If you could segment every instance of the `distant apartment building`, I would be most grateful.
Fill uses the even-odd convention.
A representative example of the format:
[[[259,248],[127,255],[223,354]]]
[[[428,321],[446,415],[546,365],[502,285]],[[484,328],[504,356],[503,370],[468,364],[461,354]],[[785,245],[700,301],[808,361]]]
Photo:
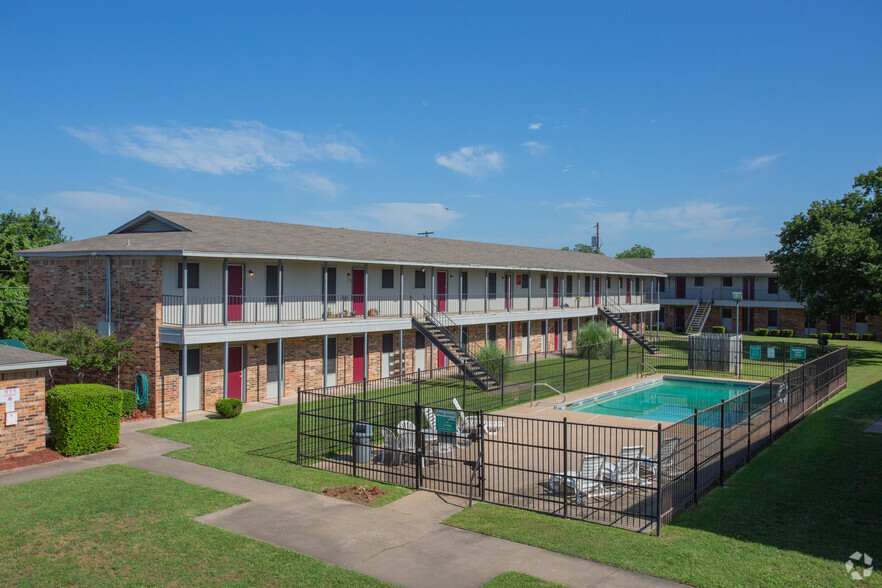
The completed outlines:
[[[150,413],[167,416],[194,410],[212,410],[216,399],[233,396],[247,402],[273,402],[304,389],[416,372],[445,365],[457,356],[421,325],[426,315],[443,315],[466,347],[495,342],[511,354],[552,353],[573,346],[579,323],[601,317],[637,338],[649,315],[659,310],[660,272],[601,255],[506,245],[167,212],[145,212],[107,235],[19,252],[30,261],[30,326],[33,331],[65,329],[81,323],[134,342],[134,360],[121,377],[125,386],[141,371],[150,381]]]

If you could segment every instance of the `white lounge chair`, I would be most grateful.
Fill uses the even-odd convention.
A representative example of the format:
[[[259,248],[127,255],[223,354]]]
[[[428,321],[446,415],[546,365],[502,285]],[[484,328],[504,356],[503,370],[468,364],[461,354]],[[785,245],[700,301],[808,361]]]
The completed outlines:
[[[406,420],[402,420],[397,424],[398,434],[396,448],[397,446],[399,464],[404,462],[410,456],[416,455],[416,427],[413,422]]]
[[[381,461],[383,465],[392,466],[397,466],[400,462],[400,454],[398,451],[398,439],[394,433],[389,429],[385,427],[381,427],[381,431],[384,441],[383,450],[381,456]]]
[[[480,424],[480,418],[476,415],[472,415],[466,416],[457,399],[454,397],[452,401],[462,420],[464,430],[477,429]],[[504,426],[504,421],[500,419],[487,419],[485,414],[483,426],[485,433],[489,435],[496,435]]]
[[[642,474],[642,469],[645,467],[646,459],[643,455],[644,448],[641,444],[640,446],[630,446],[621,448],[615,466],[610,469],[611,477],[616,485],[617,491],[622,492],[625,490],[617,484],[623,484],[631,486],[646,486],[651,484],[651,481]]]
[[[615,490],[604,485],[603,478],[607,472],[605,456],[593,454],[589,454],[582,457],[580,471],[570,471],[550,475],[548,479],[548,485],[554,492],[559,492],[567,486],[571,487],[575,493],[577,501],[583,505],[587,502],[582,498],[583,494],[585,499],[602,498],[615,494]]]
[[[653,471],[653,474],[658,480],[659,476],[658,467],[659,461],[661,466],[661,474],[666,477],[674,477],[685,473],[685,470],[680,469],[674,462],[679,446],[681,438],[678,436],[663,439],[659,454],[658,452],[654,458],[643,460],[643,465]]]

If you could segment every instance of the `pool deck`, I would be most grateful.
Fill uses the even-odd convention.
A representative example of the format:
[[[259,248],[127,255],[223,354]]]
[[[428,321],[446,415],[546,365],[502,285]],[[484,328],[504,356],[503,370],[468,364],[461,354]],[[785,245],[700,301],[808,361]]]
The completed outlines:
[[[612,426],[623,426],[635,428],[655,429],[660,424],[667,427],[671,422],[650,419],[622,417],[559,409],[548,402],[557,400],[557,397],[549,397],[531,405],[527,403],[497,411],[492,414],[560,421],[567,417],[568,422]],[[636,375],[566,393],[566,405],[621,389],[645,383],[651,380],[665,376],[666,374],[656,374],[647,376]],[[695,380],[729,381],[739,383],[760,385],[761,381],[738,379],[711,378],[699,376],[667,374],[672,377]]]

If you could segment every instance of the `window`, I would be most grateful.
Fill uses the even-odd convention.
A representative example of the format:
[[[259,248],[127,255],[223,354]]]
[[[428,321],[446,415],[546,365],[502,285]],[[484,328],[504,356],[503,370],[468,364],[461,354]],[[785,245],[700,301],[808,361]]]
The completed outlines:
[[[267,359],[267,382],[278,382],[279,378],[279,372],[278,368],[279,364],[278,359],[279,349],[278,342],[269,342],[266,347]]]
[[[732,319],[732,312],[733,312],[731,308],[723,308],[722,311],[722,318],[725,319]]]
[[[526,273],[523,273],[521,277],[521,285],[523,289],[525,289],[529,288],[529,286],[530,274]]]
[[[425,289],[426,285],[426,269],[420,269],[415,270],[414,289]]]
[[[529,325],[526,321],[521,324],[521,334],[524,338],[529,336]],[[526,348],[522,351],[527,354],[527,352]]]
[[[546,321],[541,321],[540,324],[540,335],[545,336],[547,332],[547,326]]]
[[[611,287],[611,280],[610,276],[607,276],[606,279],[606,287],[608,291]]]
[[[778,285],[776,277],[770,277],[768,280],[768,294],[778,294]]]
[[[268,265],[266,268],[266,277],[265,281],[266,289],[266,295],[269,302],[277,302],[276,298],[279,296],[279,278],[278,265]]]
[[[666,290],[666,281],[664,278],[660,278],[659,280],[658,278],[658,284],[659,292],[665,292]]]
[[[584,287],[583,293],[584,291],[585,295],[591,291],[591,276],[585,276]]]
[[[778,310],[770,309],[768,312],[768,328],[776,328],[778,325]]]
[[[567,275],[566,278],[566,296],[573,296],[573,276],[571,275]]]
[[[867,314],[865,313],[857,313],[855,316],[855,323],[867,323]]]
[[[382,353],[389,353],[393,352],[393,343],[394,341],[392,333],[383,333],[382,338]]]
[[[327,353],[326,374],[336,374],[337,361],[337,342],[335,337],[328,337],[327,342]]]
[[[730,288],[733,287],[733,278],[730,276],[726,276],[722,277],[722,287],[726,288]]]
[[[390,289],[394,288],[394,269],[382,269],[381,276],[381,288],[386,289]]]
[[[488,325],[488,342],[495,342],[497,338],[497,329],[496,325]]]
[[[703,287],[704,283],[704,278],[702,277],[695,277],[694,280],[694,286],[697,287]]]
[[[540,277],[540,289],[546,289],[547,287],[547,274],[541,274]]]
[[[460,328],[460,346],[464,349],[468,350],[468,336],[467,327],[464,326]]]
[[[187,267],[187,288],[190,289],[199,288],[199,263],[188,262]],[[183,263],[178,263],[177,268],[177,288],[182,290],[183,278]]]
[[[622,288],[623,281],[621,277],[619,277],[618,280],[618,289],[621,290]]]
[[[328,267],[327,270],[327,293],[329,302],[336,302],[337,279],[336,272],[336,268]]]
[[[200,374],[200,361],[201,359],[200,348],[188,348],[186,367],[186,375],[191,376]],[[179,353],[179,361],[182,361],[183,357],[183,349]]]
[[[468,272],[462,271],[462,291],[463,299],[468,299]]]
[[[488,273],[488,299],[496,299],[497,291],[497,273]]]
[[[417,350],[426,348],[426,340],[424,335],[418,331],[415,333],[415,337],[414,346]]]

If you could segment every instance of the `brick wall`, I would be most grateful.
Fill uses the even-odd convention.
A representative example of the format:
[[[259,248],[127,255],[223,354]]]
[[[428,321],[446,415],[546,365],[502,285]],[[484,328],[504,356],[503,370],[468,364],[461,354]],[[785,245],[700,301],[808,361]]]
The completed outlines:
[[[0,389],[19,388],[20,400],[14,403],[18,418],[18,423],[7,427],[5,414],[0,427],[0,459],[27,455],[45,447],[46,422],[45,411],[45,370],[0,373]]]

